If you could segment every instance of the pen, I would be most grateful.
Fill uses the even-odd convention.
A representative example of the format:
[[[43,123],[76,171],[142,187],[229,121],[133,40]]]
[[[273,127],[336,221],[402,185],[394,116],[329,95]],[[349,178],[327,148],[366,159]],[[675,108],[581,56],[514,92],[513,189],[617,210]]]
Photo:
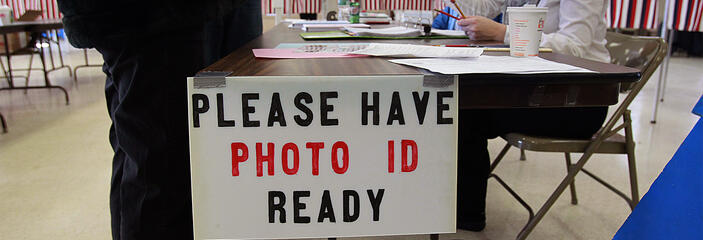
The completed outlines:
[[[461,44],[457,45],[433,45],[431,46],[446,47],[470,47],[469,45]]]
[[[461,20],[461,19],[457,17],[443,11],[436,9],[433,10],[436,11],[440,13],[448,16],[453,18],[457,20]]]
[[[462,11],[456,3],[456,0],[450,0],[451,2],[452,3],[453,3],[459,12],[462,17],[462,18],[466,18]]]

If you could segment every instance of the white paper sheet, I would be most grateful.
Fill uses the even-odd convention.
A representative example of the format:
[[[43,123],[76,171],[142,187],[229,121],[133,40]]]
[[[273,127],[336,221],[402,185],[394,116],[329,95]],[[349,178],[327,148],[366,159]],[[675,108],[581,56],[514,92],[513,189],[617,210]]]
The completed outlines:
[[[481,56],[477,58],[434,58],[412,59],[402,59],[388,60],[394,63],[412,66],[443,74],[459,74],[482,73],[501,73],[524,74],[546,73],[567,72],[594,72],[587,69],[551,61],[537,57],[529,57],[525,58],[521,57],[499,56]],[[457,48],[447,48],[451,50]]]
[[[432,28],[431,31],[432,35],[451,36],[464,36],[467,34],[463,31],[461,30],[448,30],[436,29]]]
[[[388,37],[415,37],[420,36],[424,33],[421,30],[413,28],[401,27],[377,28],[372,29],[366,28],[358,28],[351,26],[345,28],[347,31],[352,33],[357,36],[365,36]]]
[[[393,44],[371,43],[368,47],[351,53],[355,54],[359,54],[375,56],[409,57],[438,58],[445,58],[449,57],[456,58],[475,58],[481,55],[484,49],[480,48],[470,48],[466,47],[458,48],[442,47],[421,45],[401,44]]]

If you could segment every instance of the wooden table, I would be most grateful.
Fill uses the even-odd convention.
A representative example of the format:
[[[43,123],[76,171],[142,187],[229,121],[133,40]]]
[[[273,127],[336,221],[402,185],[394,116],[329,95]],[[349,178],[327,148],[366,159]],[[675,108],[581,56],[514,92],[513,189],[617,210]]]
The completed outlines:
[[[638,81],[641,72],[637,69],[592,61],[576,57],[554,53],[540,53],[541,58],[594,70],[597,73],[557,73],[535,74],[467,74],[459,75],[459,104],[462,109],[475,108],[555,107],[596,106],[606,106],[618,103],[619,83]],[[232,72],[229,76],[303,76],[308,75],[331,76],[380,75],[407,75],[422,74],[427,71],[412,67],[392,63],[386,58],[371,57],[367,58],[331,58],[309,59],[256,59],[251,50],[255,48],[273,48],[282,43],[349,42],[368,42],[368,40],[332,40],[304,41],[298,34],[302,31],[295,29],[289,29],[285,24],[280,24],[202,71]],[[425,45],[458,44],[490,45],[503,43],[479,41],[471,41],[467,39],[413,39],[411,40],[374,40],[374,42],[421,44]],[[507,55],[507,53],[485,53],[495,55]]]
[[[641,72],[637,69],[592,61],[576,57],[554,53],[541,53],[540,57],[557,62],[578,66],[595,71],[591,73],[492,74],[467,74],[459,75],[459,107],[463,109],[490,108],[570,107],[597,106],[609,106],[617,103],[620,83],[638,81]],[[251,50],[255,48],[274,48],[281,43],[350,42],[369,42],[369,40],[331,40],[305,41],[299,36],[300,30],[289,29],[284,24],[280,24],[261,36],[233,52],[224,58],[205,68],[200,72],[225,72],[232,76],[341,76],[386,75],[409,75],[428,74],[427,71],[412,67],[392,63],[386,58],[373,57],[361,58],[281,59],[256,59]],[[380,40],[374,39],[373,42],[404,43],[431,45],[466,44],[473,45],[500,45],[500,42],[471,41],[467,39],[424,39],[402,40]],[[508,53],[492,52],[487,55],[507,55]],[[438,234],[431,234],[430,239],[439,239]]]
[[[64,64],[61,52],[60,44],[56,43],[59,50],[59,55],[60,65],[55,65],[53,54],[51,48],[51,38],[43,38],[41,35],[42,32],[48,32],[53,30],[55,34],[57,29],[62,29],[63,25],[60,19],[56,19],[52,20],[46,20],[26,22],[14,22],[0,26],[0,34],[2,34],[5,44],[5,56],[7,61],[8,69],[6,72],[3,65],[4,76],[7,80],[8,86],[0,88],[0,91],[7,90],[19,90],[40,89],[59,89],[64,93],[67,106],[69,103],[69,97],[67,91],[63,87],[52,85],[49,80],[48,75],[49,72],[65,68],[69,68],[69,74],[71,74],[70,68]],[[39,50],[40,59],[43,65],[42,69],[44,76],[44,85],[38,86],[16,86],[13,81],[15,76],[12,71],[11,58],[13,54],[9,50],[7,34],[21,32],[32,32],[37,37],[40,43],[44,40],[48,42],[50,61],[51,59],[51,69],[46,69],[44,50],[43,46]],[[2,132],[7,132],[6,122],[2,114],[0,112],[0,127],[2,127]],[[20,69],[30,71],[33,69]],[[30,76],[23,76],[24,78],[28,78]]]

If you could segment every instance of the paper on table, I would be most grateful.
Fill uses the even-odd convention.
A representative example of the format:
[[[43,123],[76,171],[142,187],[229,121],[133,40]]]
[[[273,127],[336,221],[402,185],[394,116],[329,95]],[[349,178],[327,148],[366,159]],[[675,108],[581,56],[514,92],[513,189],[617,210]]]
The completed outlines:
[[[463,31],[459,30],[448,30],[436,29],[432,28],[431,31],[432,35],[451,36],[464,36],[467,34]]]
[[[366,57],[366,55],[350,54],[348,52],[316,51],[300,51],[299,49],[291,48],[275,48],[273,49],[252,49],[252,50],[256,58],[277,58],[281,59],[286,58],[339,58],[362,57]]]
[[[370,25],[359,23],[346,23],[344,24],[303,24],[301,30],[307,32],[321,32],[326,31],[343,30],[348,27],[363,29],[364,28],[370,28]]]
[[[567,72],[593,72],[593,71],[578,67],[551,61],[537,57],[520,58],[507,56],[482,56],[477,58],[436,58],[414,59],[402,59],[388,60],[394,63],[412,66],[443,74],[459,74],[482,73],[501,73],[524,74],[546,73]]]
[[[401,27],[377,28],[372,29],[364,28],[346,27],[345,29],[349,32],[356,36],[364,36],[387,37],[415,37],[420,36],[424,33],[421,30],[413,28]]]
[[[291,25],[290,23],[289,28],[300,28],[305,24],[309,24],[307,25],[314,24],[341,24],[350,23],[347,21],[340,21],[342,20],[337,21],[317,20],[311,20],[313,21],[307,20],[299,20],[295,21],[291,21]]]
[[[451,57],[460,57],[475,58],[481,55],[484,49],[479,48],[470,48],[466,47],[462,48],[452,48],[420,45],[402,44],[394,44],[372,43],[367,47],[351,53],[356,54],[360,54],[376,56],[407,57],[423,57],[436,58],[440,57],[444,58]]]

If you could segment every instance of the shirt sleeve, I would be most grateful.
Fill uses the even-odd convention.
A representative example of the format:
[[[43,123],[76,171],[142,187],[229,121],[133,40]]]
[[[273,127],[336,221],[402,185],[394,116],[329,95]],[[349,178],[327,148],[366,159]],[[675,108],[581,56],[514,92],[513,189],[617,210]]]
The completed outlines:
[[[432,24],[432,28],[439,29],[447,29],[448,27],[448,23],[449,17],[443,14],[438,14],[435,18]]]
[[[457,5],[461,8],[465,16],[481,16],[486,17],[492,19],[499,15],[502,11],[502,8],[506,0],[456,0]],[[453,4],[448,0],[444,0],[446,5],[455,8]]]
[[[602,11],[604,2],[601,0],[561,0],[559,8],[559,23],[557,32],[542,34],[541,46],[551,48],[556,52],[568,54],[575,56],[585,56],[589,46],[594,40],[595,33],[599,19],[604,17]]]

